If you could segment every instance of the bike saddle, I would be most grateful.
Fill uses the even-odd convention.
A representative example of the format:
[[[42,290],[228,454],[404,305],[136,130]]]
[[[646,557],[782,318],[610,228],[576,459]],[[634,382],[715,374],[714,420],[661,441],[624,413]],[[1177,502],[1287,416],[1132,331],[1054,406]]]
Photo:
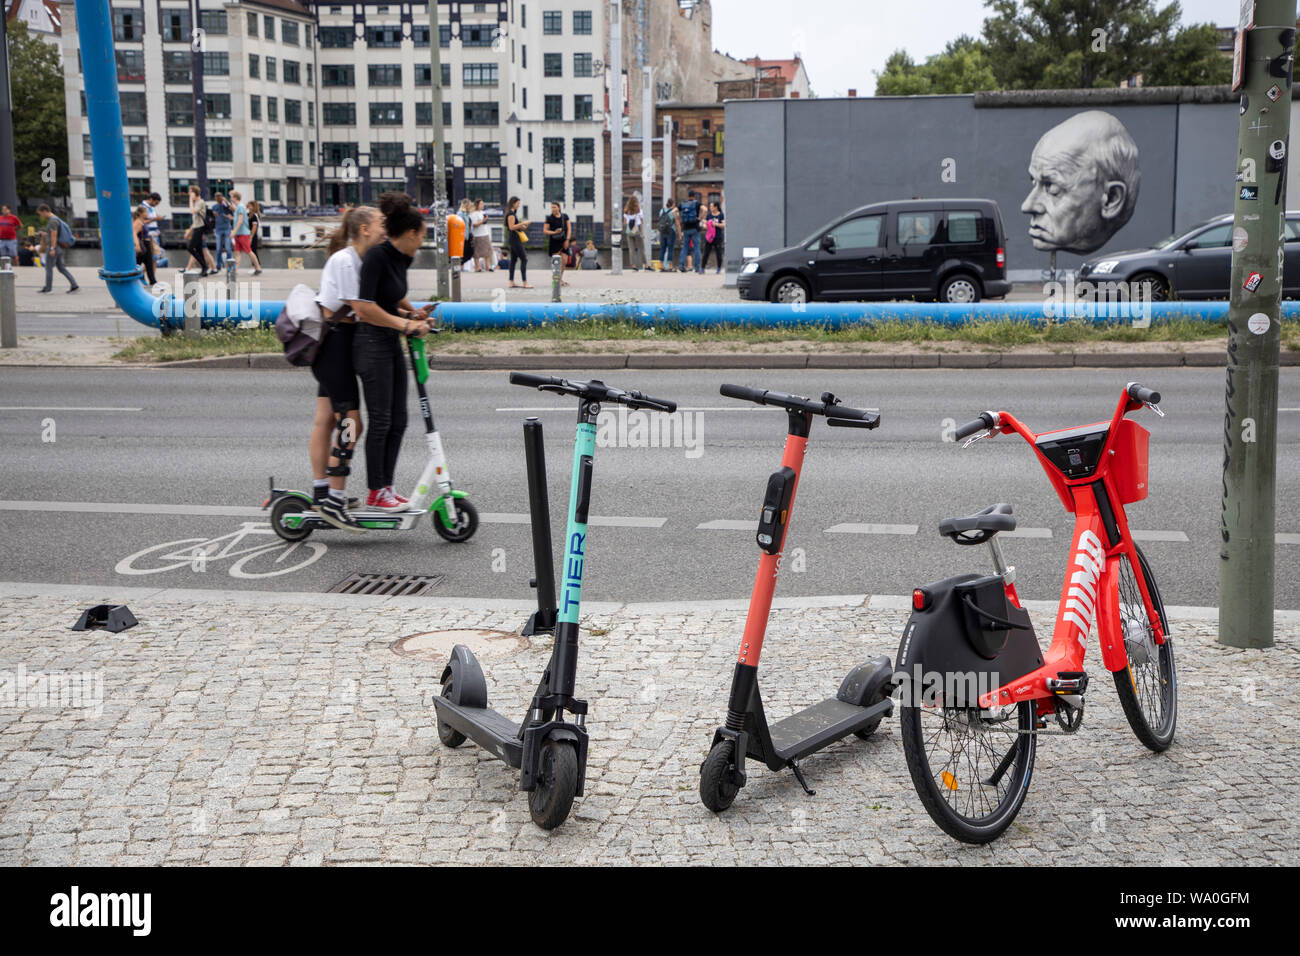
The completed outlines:
[[[1012,513],[1012,505],[1005,503],[997,503],[971,516],[944,519],[939,524],[939,534],[950,537],[959,544],[981,544],[1000,531],[1013,531],[1016,527],[1016,521]]]

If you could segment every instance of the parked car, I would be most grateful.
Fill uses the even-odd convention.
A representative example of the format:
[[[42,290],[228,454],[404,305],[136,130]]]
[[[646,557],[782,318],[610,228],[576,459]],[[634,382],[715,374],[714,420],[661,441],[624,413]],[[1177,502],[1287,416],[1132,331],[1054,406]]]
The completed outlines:
[[[1233,214],[1225,214],[1202,222],[1184,231],[1168,237],[1148,248],[1095,255],[1085,260],[1078,270],[1079,281],[1123,283],[1138,287],[1148,286],[1150,301],[1163,301],[1174,299],[1228,299],[1231,283]],[[1283,292],[1286,297],[1300,297],[1300,211],[1287,211],[1285,222],[1284,240],[1285,259]]]
[[[797,245],[752,259],[743,266],[737,284],[741,298],[782,302],[825,300],[872,300],[907,298],[962,303],[1006,296],[1012,285],[1006,278],[1005,235],[998,204],[985,198],[946,200],[912,200],[881,203],[860,207],[819,229]]]

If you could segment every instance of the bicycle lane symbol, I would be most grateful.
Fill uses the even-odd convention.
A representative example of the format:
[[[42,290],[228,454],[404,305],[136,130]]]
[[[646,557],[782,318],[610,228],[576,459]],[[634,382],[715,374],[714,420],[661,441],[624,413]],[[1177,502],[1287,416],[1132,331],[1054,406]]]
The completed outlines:
[[[292,573],[313,564],[326,553],[327,547],[324,543],[311,541],[284,542],[264,523],[245,521],[237,531],[215,538],[189,538],[151,546],[121,559],[114,568],[117,575],[145,575],[169,572],[187,567],[197,573],[205,572],[210,564],[230,560],[229,575],[239,579],[267,578]],[[258,539],[267,535],[276,539],[265,544]]]

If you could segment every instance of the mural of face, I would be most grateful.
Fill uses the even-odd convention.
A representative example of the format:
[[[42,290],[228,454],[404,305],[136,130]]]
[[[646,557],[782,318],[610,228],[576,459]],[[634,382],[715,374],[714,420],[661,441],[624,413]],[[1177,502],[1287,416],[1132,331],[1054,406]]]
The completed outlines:
[[[1029,234],[1035,249],[1086,254],[1101,248],[1130,218],[1136,204],[1140,179],[1137,146],[1121,122],[1110,113],[1095,110],[1079,113],[1046,132],[1035,145],[1029,167],[1032,187],[1020,210],[1030,218]]]

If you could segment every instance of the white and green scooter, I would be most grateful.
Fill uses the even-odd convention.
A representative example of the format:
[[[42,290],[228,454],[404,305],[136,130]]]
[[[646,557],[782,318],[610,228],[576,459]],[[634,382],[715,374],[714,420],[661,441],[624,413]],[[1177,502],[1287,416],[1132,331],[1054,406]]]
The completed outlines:
[[[420,407],[425,426],[428,459],[412,493],[408,510],[401,512],[349,509],[354,520],[366,531],[403,531],[412,529],[423,515],[429,514],[435,531],[445,540],[458,543],[469,540],[477,530],[479,520],[477,512],[464,491],[453,489],[440,437],[433,419],[425,385],[429,372],[423,337],[408,337],[407,342],[414,370]],[[275,533],[286,541],[301,541],[318,529],[334,529],[313,508],[312,494],[297,490],[276,488],[272,477],[269,497],[262,504],[263,510],[270,509],[270,522]],[[437,496],[426,506],[436,488]]]

